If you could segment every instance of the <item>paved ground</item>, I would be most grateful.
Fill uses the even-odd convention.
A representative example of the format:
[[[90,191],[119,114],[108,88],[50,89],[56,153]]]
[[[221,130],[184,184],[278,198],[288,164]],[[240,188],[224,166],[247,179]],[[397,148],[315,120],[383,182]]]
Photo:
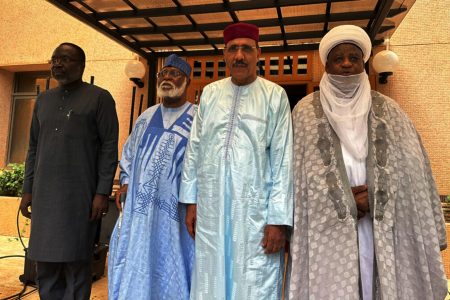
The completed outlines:
[[[12,296],[20,292],[24,286],[18,277],[24,273],[24,258],[19,258],[13,257],[11,258],[6,258],[0,259],[0,299],[4,299]],[[23,247],[19,240],[14,237],[0,236],[0,257],[12,255],[24,255]],[[91,299],[100,300],[107,300],[107,279],[105,275],[98,280],[94,282],[91,294]],[[34,287],[29,286],[24,293],[30,293],[25,296],[21,297],[21,299],[34,300],[39,300],[38,294]],[[24,242],[26,246],[28,242],[26,238]],[[105,268],[105,274],[108,272]]]
[[[0,259],[0,300],[10,297],[20,292],[23,288],[23,284],[19,281],[19,277],[24,271],[24,258],[17,258],[8,258]],[[23,247],[18,239],[14,237],[0,236],[0,257],[12,255],[24,255]],[[107,300],[107,280],[106,276],[104,276],[94,282],[90,300]],[[39,300],[39,297],[35,287],[27,287],[25,293],[28,294],[20,298],[22,299],[33,300]],[[24,242],[26,246],[28,242],[26,238]],[[446,300],[450,300],[450,296],[447,296]],[[105,274],[107,274],[107,271],[105,267]]]

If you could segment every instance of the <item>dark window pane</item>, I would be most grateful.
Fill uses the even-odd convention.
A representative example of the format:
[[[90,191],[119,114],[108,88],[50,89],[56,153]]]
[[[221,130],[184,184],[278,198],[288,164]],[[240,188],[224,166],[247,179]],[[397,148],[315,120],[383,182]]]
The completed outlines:
[[[284,59],[283,74],[288,75],[292,74],[292,65],[293,63],[292,56],[285,56]]]
[[[201,61],[194,61],[193,76],[194,78],[198,78],[201,77],[201,71],[202,73],[201,65]]]
[[[270,75],[278,75],[279,58],[280,57],[271,57],[270,60]]]
[[[35,99],[23,98],[24,99],[16,98],[14,101],[14,111],[13,113],[10,146],[9,157],[8,163],[21,163],[25,161],[27,150],[28,152],[29,134],[30,128]]]
[[[16,78],[15,93],[35,93],[36,91],[36,83],[39,78],[40,80],[45,82],[50,76],[50,72],[18,72],[20,73],[16,73]],[[45,84],[44,86],[40,86],[40,91],[44,91],[45,89]]]
[[[305,55],[300,55],[302,56],[298,56],[298,63],[297,70],[297,74],[302,75],[307,74],[307,56]]]
[[[226,65],[224,61],[218,61],[218,77],[221,78],[226,76]]]
[[[206,65],[205,76],[209,78],[213,78],[214,74],[214,62],[212,61],[206,61]]]
[[[260,58],[258,63],[259,67],[258,69],[259,71],[259,75],[263,77],[265,76],[265,58]]]

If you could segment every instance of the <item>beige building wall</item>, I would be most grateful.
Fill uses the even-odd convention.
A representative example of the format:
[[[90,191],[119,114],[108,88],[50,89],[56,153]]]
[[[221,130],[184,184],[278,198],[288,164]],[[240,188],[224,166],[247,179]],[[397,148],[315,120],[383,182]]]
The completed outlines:
[[[20,1],[0,0],[0,43],[1,47],[0,64],[0,108],[4,116],[8,116],[11,108],[14,72],[18,71],[49,70],[47,62],[55,48],[62,42],[73,42],[84,49],[87,59],[83,78],[88,83],[91,75],[95,76],[95,84],[109,91],[115,99],[120,125],[120,151],[128,133],[130,115],[132,90],[133,84],[124,74],[124,68],[127,61],[135,59],[136,55],[131,51],[52,5],[44,0],[34,0]],[[0,122],[0,167],[4,166],[7,157],[9,129],[9,117],[1,117]],[[140,93],[144,93],[144,103],[147,104],[147,85],[137,91],[136,112]]]
[[[450,45],[450,0],[417,0],[391,38],[391,50],[398,54],[401,63],[393,76],[389,77],[387,85],[378,85],[377,90],[395,99],[411,118],[422,138],[425,147],[429,155],[433,171],[439,190],[440,194],[450,194]]]
[[[10,114],[11,110],[11,100],[13,88],[13,84],[14,74],[8,71],[0,69],[0,110],[2,113],[2,117],[0,117],[0,162],[1,164],[2,158],[6,158],[8,148],[3,145],[8,145],[9,137]],[[7,101],[3,101],[4,98]]]
[[[391,38],[391,49],[400,56],[400,66],[393,76],[389,77],[387,85],[377,85],[376,89],[395,99],[411,118],[420,133],[431,160],[433,171],[441,194],[450,194],[450,57],[448,53],[450,38],[450,0],[417,0]],[[87,59],[84,81],[89,81],[90,76],[94,75],[96,84],[110,91],[116,101],[120,125],[120,151],[128,133],[131,104],[132,84],[124,74],[123,70],[126,62],[135,58],[135,54],[107,37],[43,0],[14,1],[0,0],[0,40],[1,44],[0,67],[0,107],[3,112],[11,112],[11,94],[15,70],[43,70],[49,67],[46,63],[55,47],[62,42],[68,41],[79,45],[86,51]],[[9,133],[9,118],[0,118],[0,167],[5,164]],[[312,83],[318,83],[323,72],[318,53],[314,51]],[[135,116],[136,120],[139,95],[148,91],[146,86],[137,93]],[[145,94],[144,107],[147,102]]]

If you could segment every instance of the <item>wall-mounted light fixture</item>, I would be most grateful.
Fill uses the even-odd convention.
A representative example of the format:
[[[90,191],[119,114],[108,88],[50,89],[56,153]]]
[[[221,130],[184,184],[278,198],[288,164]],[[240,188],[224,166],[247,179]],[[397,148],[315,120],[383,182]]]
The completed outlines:
[[[141,89],[144,85],[144,81],[143,83],[142,79],[145,75],[145,67],[143,63],[138,60],[130,60],[132,61],[128,61],[125,67],[125,73],[128,78],[132,81]]]
[[[372,63],[374,69],[379,75],[379,84],[383,84],[387,83],[387,77],[392,75],[399,63],[399,58],[395,52],[389,50],[389,39],[385,39],[386,50],[379,51],[374,57]]]
[[[130,80],[134,82],[135,86],[133,86],[132,91],[131,105],[130,120],[129,129],[129,133],[131,133],[132,129],[135,112],[134,105],[135,107],[135,99],[137,87],[141,88],[144,87],[144,83],[142,79],[145,75],[145,68],[143,63],[136,59],[127,62],[124,70],[126,75]],[[141,95],[140,100],[139,115],[142,107],[143,95]]]

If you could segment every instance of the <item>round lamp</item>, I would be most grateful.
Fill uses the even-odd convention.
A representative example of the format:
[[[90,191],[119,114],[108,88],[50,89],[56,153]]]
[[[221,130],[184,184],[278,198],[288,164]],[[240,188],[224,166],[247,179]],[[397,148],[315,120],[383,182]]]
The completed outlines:
[[[383,50],[376,54],[373,59],[372,64],[375,71],[380,74],[379,83],[387,83],[387,77],[393,74],[399,63],[399,58],[395,52],[388,50]]]
[[[125,73],[128,78],[135,83],[138,87],[143,88],[144,84],[141,79],[145,76],[145,68],[142,62],[141,62],[137,60],[127,61],[125,68]]]

